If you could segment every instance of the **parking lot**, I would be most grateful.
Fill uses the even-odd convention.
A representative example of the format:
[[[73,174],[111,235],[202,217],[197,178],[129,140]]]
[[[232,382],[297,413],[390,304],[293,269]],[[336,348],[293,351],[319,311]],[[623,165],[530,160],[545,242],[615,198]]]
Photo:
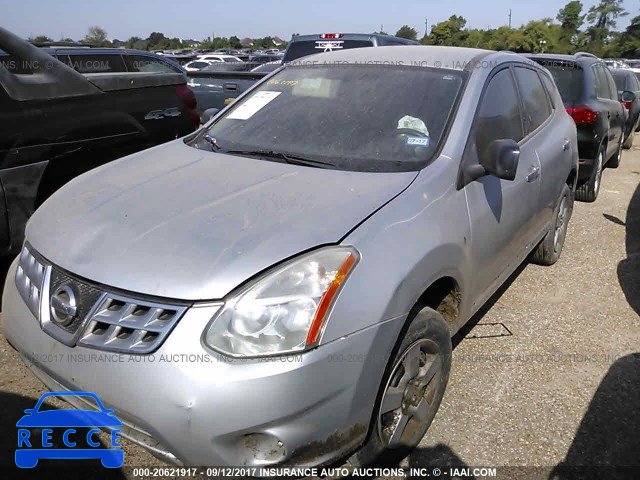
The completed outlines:
[[[638,250],[640,243],[640,146],[624,152],[622,164],[617,170],[605,170],[601,195],[594,204],[576,203],[563,255],[559,263],[552,267],[528,265],[520,269],[465,330],[455,345],[452,373],[443,403],[429,432],[407,462],[412,465],[546,467],[522,471],[511,478],[546,478],[553,467],[564,462],[574,465],[588,464],[623,465],[635,462],[640,458],[640,410],[640,304]],[[4,432],[12,432],[24,408],[31,408],[45,388],[22,364],[16,352],[0,338],[0,420]],[[141,448],[123,440],[126,466],[163,465]],[[13,464],[14,437],[12,433],[2,438],[2,464]]]

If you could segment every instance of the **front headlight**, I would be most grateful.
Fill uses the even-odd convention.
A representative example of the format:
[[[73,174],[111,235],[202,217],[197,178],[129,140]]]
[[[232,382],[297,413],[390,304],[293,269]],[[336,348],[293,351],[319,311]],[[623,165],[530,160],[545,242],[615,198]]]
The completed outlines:
[[[336,298],[346,279],[359,259],[359,254],[353,247],[337,247],[323,248],[300,257],[275,268],[230,299],[214,317],[204,334],[204,342],[212,348],[230,356],[259,356],[297,352],[318,344],[327,317]]]

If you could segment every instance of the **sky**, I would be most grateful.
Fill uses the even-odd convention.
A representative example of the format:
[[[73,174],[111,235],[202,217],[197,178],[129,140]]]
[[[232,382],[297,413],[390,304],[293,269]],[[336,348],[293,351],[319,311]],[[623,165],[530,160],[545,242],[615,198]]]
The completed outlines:
[[[453,14],[465,16],[469,28],[494,28],[508,24],[509,9],[512,9],[512,26],[516,27],[530,20],[556,16],[558,11],[568,0],[553,1],[547,0],[511,1],[507,0],[485,1],[479,0],[433,1],[404,0],[397,2],[386,0],[307,0],[245,0],[241,1],[191,0],[65,0],[58,2],[47,0],[0,0],[0,25],[23,37],[45,35],[57,40],[67,36],[77,40],[84,37],[89,26],[98,25],[107,31],[109,39],[126,40],[132,36],[147,37],[153,31],[163,32],[167,37],[190,38],[200,40],[213,35],[223,37],[232,36],[257,38],[269,35],[288,40],[293,33],[352,32],[377,32],[382,26],[385,32],[394,34],[404,23],[418,30],[420,38],[424,33],[426,17],[429,25],[445,20]],[[624,6],[631,13],[618,21],[618,30],[625,28],[633,16],[640,14],[640,0],[624,0]],[[598,0],[582,0],[585,11]]]

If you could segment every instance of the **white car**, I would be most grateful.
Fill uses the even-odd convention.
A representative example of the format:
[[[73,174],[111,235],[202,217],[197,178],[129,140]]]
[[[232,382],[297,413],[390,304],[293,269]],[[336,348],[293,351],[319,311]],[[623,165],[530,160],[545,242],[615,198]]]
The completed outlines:
[[[194,60],[184,65],[185,71],[190,72],[199,71],[211,65],[216,63],[220,63],[220,62],[208,60]]]
[[[232,55],[218,54],[205,54],[199,56],[195,61],[208,61],[212,63],[232,63],[243,62],[240,58]]]

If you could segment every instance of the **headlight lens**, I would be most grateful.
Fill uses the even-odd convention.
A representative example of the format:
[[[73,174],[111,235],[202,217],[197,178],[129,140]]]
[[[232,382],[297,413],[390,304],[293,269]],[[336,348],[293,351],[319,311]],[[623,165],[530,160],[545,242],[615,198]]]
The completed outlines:
[[[225,304],[222,310],[216,315],[205,333],[204,342],[212,348],[230,356],[260,356],[301,351],[318,343],[328,314],[344,282],[359,259],[357,251],[350,247],[328,247],[310,253],[276,268],[254,282]]]

